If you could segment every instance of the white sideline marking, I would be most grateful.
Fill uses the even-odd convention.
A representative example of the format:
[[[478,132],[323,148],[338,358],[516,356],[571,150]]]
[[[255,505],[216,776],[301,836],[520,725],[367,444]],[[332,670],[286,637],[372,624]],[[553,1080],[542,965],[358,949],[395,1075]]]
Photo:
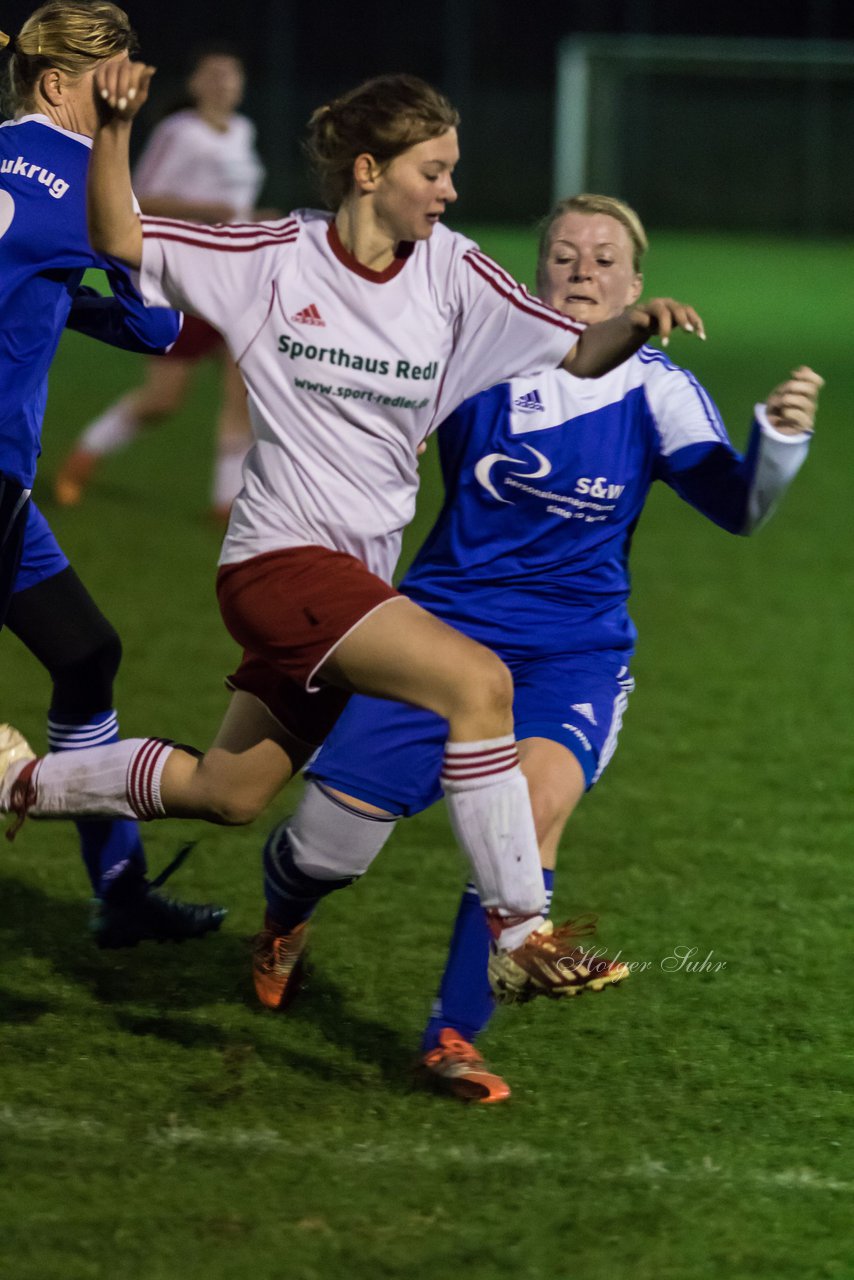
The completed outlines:
[[[707,1155],[700,1161],[674,1166],[646,1156],[626,1167],[619,1176],[640,1182],[690,1183],[704,1181],[737,1182],[742,1185],[747,1181],[758,1187],[851,1194],[854,1190],[854,1183],[826,1176],[807,1166],[774,1171],[756,1170],[732,1174]],[[542,1164],[543,1155],[540,1147],[522,1143],[493,1146],[468,1144],[447,1146],[424,1143],[408,1146],[374,1142],[357,1143],[338,1152],[326,1147],[323,1154],[353,1163],[377,1164],[415,1161],[423,1167],[441,1168],[449,1163],[471,1166],[485,1160],[514,1166]],[[166,1126],[149,1128],[142,1141],[155,1148],[197,1148],[275,1152],[298,1159],[305,1155],[305,1145],[292,1142],[270,1128],[210,1131],[176,1121]],[[90,1117],[69,1118],[4,1106],[0,1108],[0,1129],[35,1140],[67,1137],[126,1144],[126,1132]]]
[[[801,1167],[774,1172],[755,1170],[739,1176],[739,1181],[748,1180],[758,1186],[854,1193],[854,1183],[828,1177],[809,1167]],[[677,1168],[647,1157],[627,1167],[624,1176],[650,1182],[665,1180],[676,1182],[688,1182],[719,1177],[721,1181],[728,1181],[727,1171],[706,1155],[701,1161]]]

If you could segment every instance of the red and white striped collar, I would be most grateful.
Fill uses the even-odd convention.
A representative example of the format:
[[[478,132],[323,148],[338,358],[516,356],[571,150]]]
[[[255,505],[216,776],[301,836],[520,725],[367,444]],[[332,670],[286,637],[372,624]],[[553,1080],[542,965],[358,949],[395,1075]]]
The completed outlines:
[[[334,219],[331,218],[327,233],[327,241],[334,255],[348,270],[373,283],[382,284],[394,278],[403,268],[407,260],[412,254],[414,247],[412,242],[402,242],[397,246],[395,256],[389,266],[379,272],[371,269],[360,262],[341,242]]]

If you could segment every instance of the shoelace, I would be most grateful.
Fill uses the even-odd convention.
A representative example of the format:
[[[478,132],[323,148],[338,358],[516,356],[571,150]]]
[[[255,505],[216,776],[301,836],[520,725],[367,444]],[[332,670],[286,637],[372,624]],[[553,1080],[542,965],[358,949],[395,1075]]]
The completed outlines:
[[[555,928],[549,936],[552,941],[562,944],[571,940],[595,935],[599,917],[596,913],[584,913],[578,917],[574,918]]]
[[[258,964],[267,972],[273,972],[284,969],[287,965],[289,971],[294,968],[300,958],[302,951],[302,945],[294,945],[294,934],[278,935],[265,931],[257,937],[266,939],[265,951],[258,956]],[[301,935],[297,934],[297,944]]]
[[[459,1039],[449,1039],[436,1048],[430,1056],[436,1055],[436,1060],[447,1054],[461,1061],[472,1064],[479,1064],[483,1063],[483,1058],[470,1042]]]
[[[29,809],[36,799],[36,791],[32,776],[39,759],[35,759],[27,762],[10,788],[10,798],[9,811],[16,816],[5,832],[6,838],[9,842],[13,842],[27,818]]]
[[[183,845],[172,860],[154,879],[149,882],[149,889],[159,889],[185,861],[198,842],[196,839]]]
[[[548,941],[560,947],[576,939],[589,937],[595,934],[599,916],[594,913],[585,913],[554,930]],[[588,969],[590,978],[599,978],[611,971],[614,962],[594,950],[585,950],[581,947],[573,947],[565,959],[572,962],[576,968],[582,964]]]

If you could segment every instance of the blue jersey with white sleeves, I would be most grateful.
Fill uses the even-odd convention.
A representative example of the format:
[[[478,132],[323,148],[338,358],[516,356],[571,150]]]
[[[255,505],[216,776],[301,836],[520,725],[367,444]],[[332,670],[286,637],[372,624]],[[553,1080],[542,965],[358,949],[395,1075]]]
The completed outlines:
[[[147,310],[123,271],[95,254],[89,246],[86,222],[86,177],[92,140],[56,126],[43,116],[28,116],[0,125],[0,470],[29,489],[34,479],[47,392],[47,373],[86,270],[93,267],[107,270],[117,300],[104,300],[104,307],[76,308],[73,327],[138,351],[163,351],[175,341],[181,324],[178,314],[163,309]]]
[[[508,658],[540,654],[633,650],[636,633],[626,608],[630,589],[628,561],[632,536],[653,480],[663,480],[690,504],[731,533],[748,533],[765,519],[807,455],[808,436],[785,437],[768,425],[763,406],[757,406],[746,456],[733,449],[714,403],[696,379],[653,348],[646,347],[600,379],[580,380],[558,368],[505,382],[465,401],[440,427],[438,435],[446,495],[439,517],[400,587],[415,601]]]

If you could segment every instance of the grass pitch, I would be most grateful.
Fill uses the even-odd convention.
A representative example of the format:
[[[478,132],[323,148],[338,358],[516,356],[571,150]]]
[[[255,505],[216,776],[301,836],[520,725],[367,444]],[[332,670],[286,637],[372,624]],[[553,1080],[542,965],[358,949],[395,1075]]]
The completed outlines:
[[[253,828],[229,832],[192,823],[154,824],[145,835],[155,869],[185,837],[202,837],[175,891],[230,906],[223,934],[199,944],[100,955],[86,937],[86,889],[71,827],[29,824],[0,862],[0,1275],[5,1280],[323,1280],[327,1277],[500,1280],[852,1280],[851,1044],[852,626],[850,285],[852,245],[654,235],[646,290],[691,299],[707,320],[707,345],[677,335],[671,354],[692,367],[720,404],[736,443],[743,442],[753,405],[798,362],[812,363],[827,379],[813,455],[773,523],[750,543],[726,537],[664,491],[653,496],[635,539],[633,611],[641,632],[634,694],[615,761],[568,828],[555,915],[600,910],[602,939],[637,968],[625,986],[561,1006],[531,1007],[498,1016],[484,1045],[515,1091],[506,1107],[468,1108],[410,1089],[408,1071],[439,971],[462,874],[441,809],[403,826],[371,876],[319,912],[312,985],[286,1019],[262,1013],[250,997],[247,938],[259,924],[259,840],[293,793]],[[137,377],[135,360],[68,336],[54,372],[38,495],[74,563],[125,639],[117,697],[125,734],[158,733],[205,744],[226,702],[220,678],[237,656],[217,616],[212,587],[218,537],[205,523],[215,385],[208,370],[185,412],[108,465],[84,508],[54,511],[48,485],[61,453],[84,422]],[[0,637],[5,717],[43,744],[47,678],[7,633]],[[533,278],[530,235],[479,230],[482,245],[523,278]],[[435,510],[435,458],[427,455],[424,499],[410,549]]]

